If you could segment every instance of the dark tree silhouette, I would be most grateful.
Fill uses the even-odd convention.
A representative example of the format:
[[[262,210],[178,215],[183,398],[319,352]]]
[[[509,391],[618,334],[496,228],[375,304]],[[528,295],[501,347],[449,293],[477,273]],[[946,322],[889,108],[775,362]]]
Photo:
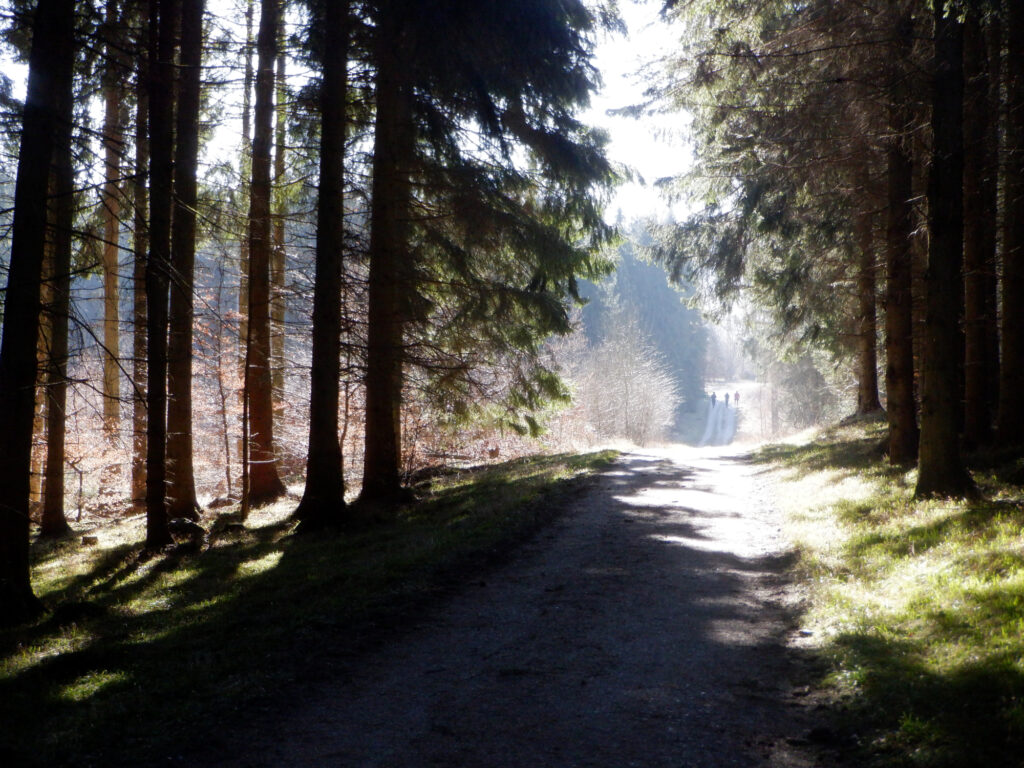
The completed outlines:
[[[167,375],[168,290],[171,262],[170,254],[173,169],[174,63],[176,27],[180,12],[179,0],[150,0],[150,35],[149,128],[151,155],[150,170],[150,245],[146,268],[147,323],[147,490],[146,499],[147,531],[146,546],[156,549],[172,542],[166,510],[166,477]]]
[[[40,535],[46,537],[58,537],[69,533],[70,527],[65,516],[65,488],[64,475],[66,424],[68,346],[73,218],[74,214],[74,176],[72,150],[73,90],[72,78],[67,78],[62,84],[53,161],[53,225],[50,239],[52,272],[50,276],[50,305],[43,310],[49,315],[50,345],[46,369],[47,416],[46,437],[46,457]]]
[[[74,29],[75,9],[73,0],[40,0],[35,15],[15,193],[15,205],[0,357],[0,433],[4,436],[0,446],[0,624],[14,624],[34,616],[42,607],[31,589],[29,567],[29,498],[37,339],[40,310],[40,282],[46,239],[48,185],[62,95],[70,86],[74,56]]]
[[[917,458],[918,434],[914,388],[914,368],[912,290],[913,178],[914,171],[910,128],[912,116],[907,107],[909,92],[907,80],[907,67],[911,57],[913,22],[909,14],[896,18],[895,31],[896,46],[890,72],[888,117],[890,134],[886,149],[888,198],[886,230],[886,248],[885,337],[887,360],[885,377],[889,431],[888,452],[890,461],[894,466],[911,462]]]
[[[248,344],[246,383],[249,423],[249,467],[248,502],[253,505],[267,503],[283,495],[286,489],[278,474],[273,435],[273,398],[270,362],[270,298],[271,214],[271,152],[273,140],[273,112],[274,74],[281,0],[262,0],[257,44],[258,60],[256,78],[249,221]]]
[[[921,422],[916,496],[956,496],[975,495],[977,490],[961,459],[958,432],[960,409],[959,367],[961,348],[958,332],[961,296],[961,273],[963,254],[963,26],[941,0],[935,0],[935,45],[932,118],[933,146],[928,189],[929,219],[929,256],[926,277],[926,324],[922,371]]]
[[[303,497],[295,513],[303,530],[316,529],[344,522],[345,512],[343,469],[338,427],[341,338],[341,281],[344,252],[344,175],[349,35],[348,2],[329,0],[324,6],[322,68],[323,74],[320,98],[321,132],[315,281],[314,289],[310,416],[306,484]]]
[[[132,379],[133,383],[133,436],[131,486],[133,508],[139,513],[144,513],[146,508],[146,460],[147,455],[146,380],[147,310],[146,285],[146,259],[149,246],[148,231],[149,196],[147,187],[149,164],[149,139],[148,135],[149,107],[148,85],[150,76],[148,40],[149,28],[149,0],[137,0],[137,36],[135,40],[137,51],[136,87],[134,176],[131,185],[134,206],[132,242],[133,260],[133,339]]]
[[[193,462],[192,376],[194,297],[194,268],[196,241],[197,170],[199,144],[200,86],[202,42],[202,22],[205,0],[181,0],[181,45],[175,143],[174,204],[172,223],[172,279],[170,297],[168,356],[167,466],[168,476],[167,505],[169,518],[199,519],[199,505],[196,497]]]
[[[1024,437],[1024,399],[1020,396],[1018,386],[1024,371],[1024,149],[1024,28],[1024,3],[1008,0],[1004,5],[1006,24],[1005,90],[1007,95],[1004,169],[1005,229],[1002,265],[1001,326],[1001,360],[997,432],[998,440],[1005,444],[1020,443]]]

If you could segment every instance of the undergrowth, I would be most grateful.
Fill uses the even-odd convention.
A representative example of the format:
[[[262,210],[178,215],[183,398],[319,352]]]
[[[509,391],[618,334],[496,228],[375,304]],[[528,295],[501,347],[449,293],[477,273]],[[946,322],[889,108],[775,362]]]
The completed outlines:
[[[937,500],[917,501],[912,499],[914,472],[889,466],[878,448],[884,436],[884,424],[839,428],[804,446],[776,446],[762,452],[761,459],[779,467],[785,480],[781,496],[789,499],[790,533],[799,550],[799,577],[811,586],[806,623],[829,670],[820,684],[832,694],[846,742],[846,756],[853,764],[923,768],[1024,766],[1024,491],[1009,481],[1020,473],[1013,454],[972,457],[975,476],[985,493],[986,501]]]
[[[243,526],[229,516],[210,522],[209,542],[148,557],[142,551],[142,518],[109,524],[91,532],[100,542],[90,549],[72,541],[34,545],[34,588],[51,610],[37,623],[0,633],[0,765],[146,765],[170,761],[228,728],[244,712],[286,705],[286,692],[328,675],[336,660],[371,645],[415,620],[415,609],[434,595],[474,575],[551,517],[577,477],[610,463],[614,452],[518,459],[490,467],[443,474],[420,485],[420,500],[404,508],[394,521],[360,534],[292,536],[294,500],[257,510]]]

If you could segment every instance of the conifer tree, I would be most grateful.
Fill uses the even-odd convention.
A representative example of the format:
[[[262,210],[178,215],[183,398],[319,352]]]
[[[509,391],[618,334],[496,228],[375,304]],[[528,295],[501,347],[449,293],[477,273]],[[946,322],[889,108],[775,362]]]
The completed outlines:
[[[668,61],[664,81],[654,84],[648,94],[660,104],[676,99],[693,108],[698,162],[693,172],[669,185],[670,192],[689,195],[705,208],[680,225],[665,230],[656,253],[683,279],[696,280],[714,300],[726,303],[742,289],[774,314],[782,338],[789,347],[818,346],[842,360],[857,355],[858,412],[867,413],[878,408],[875,324],[878,248],[875,235],[881,172],[879,87],[880,59],[869,46],[882,45],[877,12],[863,5],[824,3],[800,4],[746,2],[727,4],[701,2],[669,4],[670,17],[682,21],[681,53]]]
[[[36,365],[36,341],[40,312],[40,283],[45,242],[49,172],[60,118],[61,94],[70,88],[75,49],[74,36],[75,8],[72,0],[40,0],[35,12],[15,195],[15,208],[0,354],[0,431],[4,435],[0,459],[0,624],[14,624],[36,615],[41,606],[32,591],[29,568],[29,488]]]
[[[989,38],[996,23],[994,16],[971,12],[966,19],[964,57],[965,78],[964,123],[964,320],[965,342],[964,377],[964,438],[967,446],[976,447],[991,441],[997,399],[992,397],[992,381],[998,377],[998,353],[993,354],[995,345],[992,339],[997,311],[995,288],[996,244],[995,216],[998,207],[997,162],[998,138],[997,129],[999,96],[998,57],[990,54]]]
[[[335,0],[323,3],[322,81],[320,87],[320,173],[317,204],[316,272],[314,282],[310,413],[306,484],[303,497],[295,513],[304,531],[345,523],[344,479],[338,425],[340,372],[342,267],[344,256],[344,175],[349,39],[349,3]]]
[[[147,330],[146,261],[149,246],[148,233],[148,180],[149,160],[148,113],[149,52],[148,45],[149,23],[149,0],[136,0],[135,11],[137,35],[134,41],[136,52],[135,90],[136,94],[135,118],[134,174],[131,183],[134,210],[132,239],[133,267],[132,277],[133,291],[132,377],[133,389],[131,494],[133,507],[137,513],[144,513],[146,508],[146,480],[147,442],[146,393],[147,389],[146,356]]]
[[[443,6],[406,2],[375,3],[370,9],[373,37],[368,45],[375,78],[374,137],[370,222],[365,442],[362,502],[385,502],[401,499],[401,409],[406,364],[432,368],[441,378],[460,380],[461,360],[449,343],[465,350],[474,331],[496,350],[519,347],[528,354],[538,335],[568,329],[566,298],[574,295],[576,276],[595,268],[591,247],[608,236],[596,197],[613,178],[598,137],[586,131],[573,115],[595,85],[590,53],[596,20],[583,3],[530,2],[456,2]],[[518,377],[521,405],[535,402],[554,380],[544,371]],[[519,149],[534,163],[532,170],[516,162]],[[472,132],[476,134],[474,153],[461,140]],[[453,43],[437,47],[438,33]]]
[[[927,313],[922,383],[919,467],[915,496],[968,496],[977,494],[977,490],[961,459],[958,431],[960,408],[958,364],[961,351],[958,338],[961,269],[963,256],[963,26],[956,16],[957,10],[938,0],[934,3],[935,44],[932,117],[933,149],[928,188],[929,220],[929,255],[926,282]]]
[[[104,426],[109,440],[114,438],[120,426],[120,322],[119,299],[120,273],[119,267],[122,196],[121,182],[124,139],[124,88],[122,84],[125,69],[124,52],[125,48],[124,37],[118,33],[125,20],[124,7],[116,0],[106,0],[104,23],[105,60],[103,76],[104,119],[103,123],[104,183],[102,199],[103,237],[102,254],[104,293],[103,312],[103,400]]]
[[[1005,62],[1006,128],[1003,184],[1006,207],[1002,258],[1001,311],[1000,333],[1001,359],[997,436],[1000,443],[1010,445],[1021,442],[1024,431],[1024,400],[1019,396],[1017,387],[1024,369],[1024,149],[1024,76],[1024,5],[1008,0],[1004,4],[1006,24]]]
[[[149,13],[150,33],[149,99],[150,181],[149,253],[146,265],[147,331],[147,451],[146,482],[147,548],[157,549],[171,543],[166,507],[167,360],[168,290],[171,271],[171,224],[173,171],[174,67],[176,26],[180,15],[179,0],[151,0]]]
[[[72,149],[73,85],[70,76],[62,85],[53,161],[52,230],[50,236],[52,267],[49,306],[42,309],[49,315],[50,345],[46,368],[47,414],[45,472],[39,535],[46,537],[60,537],[71,531],[65,515],[65,488],[64,475],[67,401],[68,331],[70,308],[72,237],[74,210],[74,175]]]
[[[907,74],[912,58],[913,18],[907,13],[892,16],[894,48],[890,61],[887,108],[889,135],[885,141],[887,182],[886,241],[885,333],[887,358],[885,378],[889,430],[888,455],[891,464],[900,465],[912,462],[917,458],[918,432],[914,386],[914,362],[912,274],[912,235],[914,228],[913,194],[914,162],[911,148],[913,112],[910,108],[911,83]]]
[[[194,268],[196,245],[197,170],[199,140],[200,96],[203,0],[181,0],[181,45],[175,139],[174,204],[172,223],[172,276],[169,323],[168,362],[167,460],[168,464],[168,515],[172,518],[199,519],[199,506],[196,496],[193,463],[192,414],[192,378],[194,298]]]
[[[273,397],[270,364],[270,293],[271,209],[271,155],[273,140],[273,109],[274,73],[280,18],[280,0],[262,0],[257,45],[257,61],[249,219],[249,241],[247,362],[245,395],[248,401],[249,503],[257,505],[271,501],[283,495],[286,489],[278,474],[273,435]]]

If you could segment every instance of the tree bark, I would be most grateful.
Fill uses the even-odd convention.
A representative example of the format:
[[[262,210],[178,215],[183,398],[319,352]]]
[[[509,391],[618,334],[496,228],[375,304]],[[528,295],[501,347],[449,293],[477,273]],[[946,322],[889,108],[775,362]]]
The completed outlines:
[[[993,408],[991,393],[992,367],[999,362],[990,357],[989,329],[996,306],[989,287],[994,273],[996,242],[997,178],[992,129],[995,119],[992,109],[988,48],[985,32],[978,14],[972,12],[966,20],[964,53],[965,81],[964,138],[964,319],[965,341],[964,380],[964,437],[966,445],[972,448],[989,442],[992,436]]]
[[[898,118],[893,124],[894,134],[887,149],[888,179],[888,208],[887,213],[885,325],[887,362],[885,375],[889,432],[889,459],[891,464],[900,465],[912,462],[916,459],[918,437],[914,391],[914,368],[912,302],[912,195],[913,167],[910,153],[901,134],[906,123]]]
[[[51,315],[44,310],[40,316],[37,335],[37,365],[33,415],[30,488],[30,509],[34,511],[41,507],[44,496],[44,479],[46,463],[46,431],[48,420],[48,396],[47,392],[48,368],[43,362],[49,359],[51,352]],[[48,239],[42,265],[40,292],[40,307],[44,309],[52,303],[53,255],[53,242]],[[51,232],[54,228],[54,212],[51,205],[47,212],[47,229]],[[51,189],[56,185],[51,170]]]
[[[169,518],[199,519],[200,508],[196,497],[193,461],[192,413],[192,382],[194,294],[194,270],[196,235],[197,173],[199,142],[200,84],[204,0],[181,0],[181,46],[176,131],[172,244],[173,276],[170,305],[168,359],[168,423],[167,446],[168,480],[167,505]]]
[[[877,358],[877,324],[876,297],[877,289],[873,213],[860,213],[857,222],[857,238],[859,253],[857,284],[859,317],[858,340],[858,392],[857,415],[865,415],[879,412],[881,408],[878,391]]]
[[[321,105],[320,183],[318,200],[316,269],[314,291],[309,448],[305,492],[295,514],[305,531],[340,524],[345,518],[343,466],[338,427],[339,407],[342,264],[344,253],[344,165],[347,91],[348,25],[348,1],[326,4],[324,26],[325,37]]]
[[[244,48],[244,68],[242,114],[241,178],[240,184],[242,200],[248,203],[250,192],[252,146],[251,135],[252,109],[251,96],[254,78],[252,59],[255,0],[246,0],[245,21],[246,36]],[[239,259],[239,289],[238,302],[239,324],[239,369],[243,377],[248,343],[250,244],[247,221],[246,231],[241,236]]]
[[[135,167],[132,188],[134,203],[133,251],[133,360],[132,369],[133,391],[133,438],[131,487],[133,510],[137,513],[145,513],[146,501],[147,418],[146,414],[147,370],[146,360],[147,332],[147,303],[145,286],[146,268],[146,257],[149,245],[147,216],[149,204],[147,180],[149,161],[149,136],[148,131],[149,109],[149,54],[146,37],[150,21],[148,0],[139,0],[138,5],[139,16],[138,20],[139,36],[136,41],[138,61],[136,81]]]
[[[284,185],[285,179],[287,113],[286,96],[286,56],[282,46],[278,49],[276,66],[275,145],[273,169],[274,189],[274,206],[270,271],[271,289],[271,355],[272,387],[276,406],[274,414],[279,416],[284,400],[286,294],[285,289],[285,274],[286,270]],[[279,33],[279,41],[283,39],[283,28]]]
[[[1024,6],[1018,2],[1009,2],[1004,5],[1007,29],[1005,77],[1006,81],[1007,109],[1004,168],[1005,219],[1002,280],[1001,361],[997,437],[1000,444],[1017,444],[1024,441],[1024,398],[1020,397],[1018,387],[1024,372]]]
[[[65,478],[64,474],[66,422],[68,338],[68,327],[70,307],[70,278],[74,205],[74,185],[72,151],[73,90],[72,78],[68,77],[62,86],[54,151],[54,212],[51,239],[53,257],[50,296],[50,306],[43,308],[49,315],[50,347],[47,365],[47,446],[40,536],[53,538],[65,535],[71,530],[65,516]]]
[[[408,238],[411,200],[410,172],[414,141],[411,88],[403,77],[401,20],[389,15],[380,23],[374,49],[377,62],[376,107],[372,175],[372,206],[370,220],[365,443],[363,484],[360,496],[360,503],[390,503],[403,497],[400,473],[401,447],[401,402],[403,378],[403,336],[405,320],[402,291],[411,289],[404,276],[411,267]]]
[[[173,168],[174,66],[175,35],[180,6],[176,0],[151,0],[150,11],[151,44],[149,96],[151,153],[150,176],[150,248],[146,271],[147,317],[147,489],[146,500],[147,530],[146,547],[158,549],[172,542],[167,523],[165,480],[166,476],[167,372],[168,290],[171,261],[170,257]]]
[[[119,248],[121,201],[121,154],[124,142],[121,77],[122,57],[113,39],[119,20],[117,0],[108,0],[105,13],[106,41],[106,66],[103,85],[104,113],[103,137],[105,178],[102,199],[104,230],[104,239],[102,253],[104,292],[103,341],[103,409],[104,429],[108,439],[113,440],[118,432],[120,421],[120,372],[119,263]]]
[[[43,501],[43,478],[45,467],[45,450],[40,450],[39,441],[44,438],[46,425],[46,404],[47,396],[45,390],[46,379],[44,370],[38,370],[33,410],[33,446],[31,452],[30,483],[30,509],[36,509]],[[37,337],[37,360],[43,360],[48,353],[49,339],[48,321],[45,315],[41,317]],[[46,301],[46,288],[45,283],[41,286],[41,301]],[[44,280],[46,265],[44,258]]]
[[[998,412],[1000,372],[999,293],[999,283],[1000,239],[998,234],[1002,229],[1006,214],[999,195],[1000,149],[1002,130],[1000,114],[1003,102],[1002,89],[1002,66],[1003,44],[1002,23],[998,15],[989,16],[985,29],[988,59],[989,83],[989,135],[987,139],[987,148],[990,166],[990,172],[984,184],[986,209],[991,210],[996,230],[992,235],[994,241],[991,262],[986,269],[984,278],[985,330],[985,340],[988,375],[987,389],[990,414],[994,424]],[[995,0],[995,8],[999,8],[999,0]],[[993,426],[992,440],[996,434]]]
[[[929,255],[926,283],[927,318],[923,359],[919,473],[914,496],[974,496],[978,491],[962,462],[958,434],[960,395],[958,370],[961,351],[958,323],[961,306],[961,272],[963,261],[963,181],[964,159],[963,128],[963,25],[953,16],[945,15],[943,1],[935,2],[935,57],[932,111],[933,153],[928,186],[929,222]]]
[[[61,95],[71,77],[74,57],[74,28],[75,8],[72,0],[40,0],[35,16],[15,192],[15,205],[0,357],[0,432],[4,437],[0,449],[0,623],[10,626],[35,616],[42,608],[31,588],[29,562],[29,496],[36,369],[36,346],[40,309],[40,283],[46,231],[48,183]]]
[[[908,16],[894,19],[898,45],[893,55],[893,81],[889,95],[889,137],[886,149],[887,178],[886,266],[885,321],[886,366],[885,379],[889,433],[889,460],[894,466],[913,462],[917,455],[918,436],[914,390],[913,295],[913,251],[912,247],[913,215],[912,202],[914,171],[910,132],[911,118],[906,107],[907,89],[903,81],[912,45],[913,23]]]
[[[258,62],[257,66],[249,224],[250,258],[249,285],[249,341],[247,378],[248,384],[249,430],[249,504],[256,505],[269,502],[283,495],[286,489],[278,474],[274,451],[273,428],[273,399],[270,365],[270,330],[269,323],[270,281],[269,276],[271,241],[271,151],[273,128],[274,67],[279,19],[279,0],[262,0],[259,31],[257,40]]]

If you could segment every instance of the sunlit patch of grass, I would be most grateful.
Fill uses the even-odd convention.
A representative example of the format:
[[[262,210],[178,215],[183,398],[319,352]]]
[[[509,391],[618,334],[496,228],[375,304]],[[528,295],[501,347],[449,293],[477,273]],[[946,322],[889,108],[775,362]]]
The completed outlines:
[[[340,651],[364,641],[367,635],[403,626],[406,613],[438,592],[473,576],[561,509],[559,495],[577,487],[568,480],[606,466],[616,454],[609,453],[539,457],[441,475],[416,489],[420,498],[387,523],[356,533],[293,537],[294,498],[253,510],[243,526],[235,514],[205,522],[211,530],[207,547],[143,556],[144,524],[139,518],[95,531],[100,544],[83,548],[75,542],[36,545],[35,588],[48,606],[59,609],[30,626],[0,633],[0,764],[35,765],[94,764],[158,764],[182,748],[182,733],[198,741],[255,698],[272,695],[299,676],[322,676]]]
[[[294,498],[288,497],[250,510],[245,522],[247,527],[251,529],[272,529],[287,522],[297,503]]]
[[[238,565],[237,574],[237,578],[245,578],[257,576],[264,572],[277,566],[283,556],[283,552],[279,551],[272,551],[260,557],[242,562]]]
[[[107,686],[126,681],[129,676],[124,672],[111,672],[103,670],[98,670],[81,676],[72,683],[64,686],[60,690],[58,696],[61,700],[73,703],[80,703],[86,701]]]
[[[9,677],[14,677],[48,660],[80,651],[94,641],[95,635],[91,632],[73,626],[59,629],[47,637],[45,641],[22,645],[17,645],[13,652],[5,655],[0,661],[0,680]]]
[[[805,619],[831,669],[823,681],[842,703],[847,729],[856,734],[862,747],[857,764],[924,767],[982,765],[1017,765],[1024,746],[1024,534],[1024,495],[1019,487],[999,484],[993,472],[986,486],[989,502],[913,501],[906,471],[889,469],[881,458],[857,467],[858,493],[850,498],[844,492],[848,488],[834,482],[838,470],[875,438],[869,429],[864,437],[826,435],[827,449],[782,450],[763,454],[783,470],[783,494],[791,498],[788,530],[800,553],[798,572],[811,588]]]

